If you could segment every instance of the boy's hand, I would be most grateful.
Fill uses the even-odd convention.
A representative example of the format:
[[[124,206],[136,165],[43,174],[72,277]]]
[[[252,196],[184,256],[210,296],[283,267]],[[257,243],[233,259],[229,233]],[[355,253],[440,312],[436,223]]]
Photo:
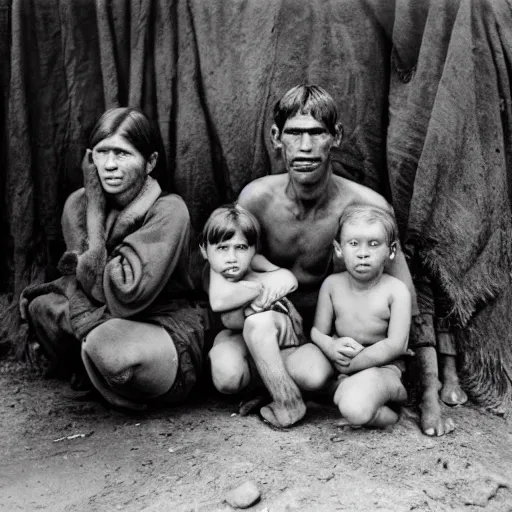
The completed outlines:
[[[341,367],[348,367],[352,359],[364,349],[362,345],[352,338],[348,337],[340,337],[342,338],[333,337],[331,346],[329,352],[329,357],[334,364],[336,368]]]
[[[288,294],[296,289],[296,280],[290,272],[281,272],[278,270],[274,272],[270,272],[263,276],[259,277],[259,281],[262,286],[262,290],[257,298],[252,303],[253,308],[257,310],[266,310],[276,301],[284,297]]]

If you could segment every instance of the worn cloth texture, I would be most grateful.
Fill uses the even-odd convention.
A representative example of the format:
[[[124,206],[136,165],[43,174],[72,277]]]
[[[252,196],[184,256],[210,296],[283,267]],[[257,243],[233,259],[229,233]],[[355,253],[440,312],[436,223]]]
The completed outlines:
[[[22,303],[26,302],[27,319],[54,366],[65,365],[77,366],[80,342],[96,327],[113,318],[129,318],[135,321],[160,325],[169,333],[178,351],[179,369],[175,385],[165,398],[166,402],[182,400],[188,395],[202,372],[203,364],[204,337],[207,321],[206,309],[192,301],[193,285],[189,275],[189,214],[183,200],[175,194],[163,195],[157,182],[149,178],[136,198],[120,211],[105,203],[106,213],[103,217],[105,230],[104,236],[99,235],[96,247],[92,247],[94,237],[89,211],[98,194],[104,196],[102,190],[90,192],[91,180],[85,177],[86,186],[71,194],[64,207],[62,227],[67,250],[60,262],[60,268],[67,274],[49,283],[30,285],[22,293]],[[81,273],[83,258],[95,249],[90,267]],[[73,267],[67,264],[73,254],[79,263]],[[101,231],[102,226],[94,225],[94,229]],[[106,256],[101,258],[101,248]]]
[[[462,381],[473,399],[488,407],[509,409],[512,401],[511,284],[510,268],[512,245],[511,207],[512,107],[510,76],[512,53],[512,20],[510,0],[390,0],[259,0],[211,2],[200,0],[74,1],[54,0],[0,0],[0,33],[8,33],[7,43],[0,37],[0,53],[10,52],[6,79],[0,82],[0,101],[9,122],[0,137],[2,211],[0,267],[6,292],[16,298],[27,284],[48,279],[63,248],[59,219],[65,197],[83,184],[79,166],[90,128],[105,108],[122,105],[141,106],[161,127],[169,165],[168,185],[186,201],[196,233],[214,208],[235,198],[249,180],[283,170],[282,161],[270,145],[271,110],[276,100],[291,86],[306,81],[320,84],[331,92],[340,109],[345,134],[340,148],[332,154],[336,171],[370,186],[391,200],[397,213],[402,242],[417,280],[426,276],[446,297],[460,358]],[[433,330],[421,328],[433,344]]]

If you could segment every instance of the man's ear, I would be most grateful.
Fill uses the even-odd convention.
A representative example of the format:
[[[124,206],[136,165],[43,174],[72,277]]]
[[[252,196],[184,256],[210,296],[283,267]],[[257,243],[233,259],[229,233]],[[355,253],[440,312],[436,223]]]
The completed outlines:
[[[206,249],[204,245],[200,244],[200,246],[199,246],[202,257],[206,260],[208,259]]]
[[[337,123],[335,126],[335,130],[333,146],[338,147],[341,143],[343,136],[343,127],[341,123]]]
[[[341,247],[341,246],[338,241],[334,240],[333,243],[335,253],[338,258],[343,258],[343,253]]]
[[[282,143],[280,137],[280,131],[276,124],[274,123],[271,128],[271,139],[274,149],[277,150],[282,148]]]
[[[146,167],[146,174],[148,174],[148,175],[152,172],[156,165],[158,158],[158,152],[153,152],[150,156],[147,162]]]
[[[392,242],[390,246],[390,253],[389,257],[392,261],[395,257],[398,245],[399,244],[395,241],[396,242]]]

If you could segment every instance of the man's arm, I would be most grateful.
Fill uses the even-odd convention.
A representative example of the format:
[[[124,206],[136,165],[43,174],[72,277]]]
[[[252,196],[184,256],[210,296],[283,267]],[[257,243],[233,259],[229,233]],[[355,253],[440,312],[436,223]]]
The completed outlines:
[[[209,300],[211,308],[215,312],[221,312],[230,311],[245,306],[255,299],[261,292],[262,286],[259,282],[245,281],[231,282],[227,280],[221,275],[210,269]]]
[[[396,254],[394,259],[389,261],[388,265],[386,267],[386,273],[402,281],[408,288],[411,298],[412,316],[415,316],[419,314],[419,310],[417,302],[416,292],[408,266],[404,255],[399,243],[398,245]]]
[[[350,374],[369,368],[384,365],[398,358],[406,353],[408,339],[411,320],[411,296],[409,291],[403,282],[394,282],[390,307],[390,318],[388,327],[387,338],[384,339],[364,348],[359,354],[352,359],[349,366],[343,370],[343,373]]]

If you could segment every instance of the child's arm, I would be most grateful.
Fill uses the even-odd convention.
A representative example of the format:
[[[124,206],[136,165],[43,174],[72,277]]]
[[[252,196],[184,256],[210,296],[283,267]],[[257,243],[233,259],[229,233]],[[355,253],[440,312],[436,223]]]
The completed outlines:
[[[298,281],[294,275],[290,270],[276,266],[270,262],[262,255],[256,253],[251,262],[251,268],[260,275],[257,278],[262,285],[262,290],[257,299],[250,305],[253,310],[258,312],[268,309],[273,303],[289,294],[297,289],[298,285]]]
[[[335,336],[331,337],[327,333],[331,333],[334,316],[333,305],[331,295],[331,280],[326,278],[320,289],[316,310],[314,325],[311,331],[311,338],[314,344],[316,344],[328,359],[336,365],[344,366],[348,366],[352,357],[353,357],[364,347],[351,338],[347,337],[339,338]]]
[[[211,308],[215,312],[223,312],[228,311],[245,306],[255,299],[259,295],[262,288],[261,284],[257,282],[245,281],[231,282],[227,280],[220,274],[210,269],[209,300]]]
[[[390,317],[388,328],[388,336],[384,339],[366,347],[356,356],[352,359],[349,366],[343,370],[343,373],[351,374],[365,369],[384,365],[398,358],[406,353],[411,320],[411,305],[412,307],[411,295],[406,285],[402,282],[397,280],[393,285],[391,294]]]

